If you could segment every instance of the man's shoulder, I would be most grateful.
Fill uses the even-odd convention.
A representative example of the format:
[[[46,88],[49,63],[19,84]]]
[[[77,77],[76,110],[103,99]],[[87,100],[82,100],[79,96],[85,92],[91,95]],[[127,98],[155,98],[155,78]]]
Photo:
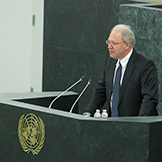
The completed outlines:
[[[133,54],[136,59],[136,61],[140,62],[144,62],[142,63],[147,62],[153,62],[149,57],[143,54],[139,53],[134,50]]]

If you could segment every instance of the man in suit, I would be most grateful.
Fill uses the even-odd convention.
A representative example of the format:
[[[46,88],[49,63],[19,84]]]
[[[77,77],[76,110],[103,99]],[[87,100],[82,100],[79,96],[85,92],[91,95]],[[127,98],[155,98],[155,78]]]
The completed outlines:
[[[152,61],[141,55],[136,52],[134,48],[135,42],[135,38],[134,34],[129,26],[121,24],[119,24],[112,29],[108,39],[106,42],[108,46],[109,51],[109,55],[108,55],[105,63],[105,67],[101,78],[98,82],[97,86],[90,102],[85,112],[90,112],[92,117],[97,109],[101,109],[107,100],[107,109],[109,116],[152,116],[157,115],[156,107],[158,103],[158,82],[156,69],[155,65]],[[113,115],[113,99],[115,99],[113,90],[116,75],[119,65],[121,65],[120,83],[118,99],[115,101],[117,106],[117,115]]]

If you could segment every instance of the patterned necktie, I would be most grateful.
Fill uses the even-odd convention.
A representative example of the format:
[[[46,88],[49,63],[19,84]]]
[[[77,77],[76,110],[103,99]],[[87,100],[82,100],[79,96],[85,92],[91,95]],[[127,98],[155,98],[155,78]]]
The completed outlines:
[[[118,113],[118,108],[119,94],[120,85],[121,73],[122,67],[119,61],[119,66],[116,72],[115,80],[113,90],[112,106],[112,112],[111,116],[114,117],[118,117],[119,116]]]

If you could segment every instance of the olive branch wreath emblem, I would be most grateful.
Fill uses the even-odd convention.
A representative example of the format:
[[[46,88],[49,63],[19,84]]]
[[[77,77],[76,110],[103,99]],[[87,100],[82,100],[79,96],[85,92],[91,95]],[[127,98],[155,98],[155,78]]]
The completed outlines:
[[[45,127],[43,122],[41,118],[39,116],[37,119],[37,116],[31,113],[30,113],[26,115],[25,114],[20,117],[18,127],[18,135],[20,144],[24,151],[25,151],[28,155],[31,151],[33,155],[38,155],[44,145],[45,137]]]

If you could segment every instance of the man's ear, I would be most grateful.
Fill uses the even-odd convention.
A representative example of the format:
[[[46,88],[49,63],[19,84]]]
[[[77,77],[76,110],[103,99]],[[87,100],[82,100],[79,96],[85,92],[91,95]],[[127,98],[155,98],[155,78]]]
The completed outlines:
[[[126,47],[127,49],[130,48],[130,43],[129,42],[125,42]]]

